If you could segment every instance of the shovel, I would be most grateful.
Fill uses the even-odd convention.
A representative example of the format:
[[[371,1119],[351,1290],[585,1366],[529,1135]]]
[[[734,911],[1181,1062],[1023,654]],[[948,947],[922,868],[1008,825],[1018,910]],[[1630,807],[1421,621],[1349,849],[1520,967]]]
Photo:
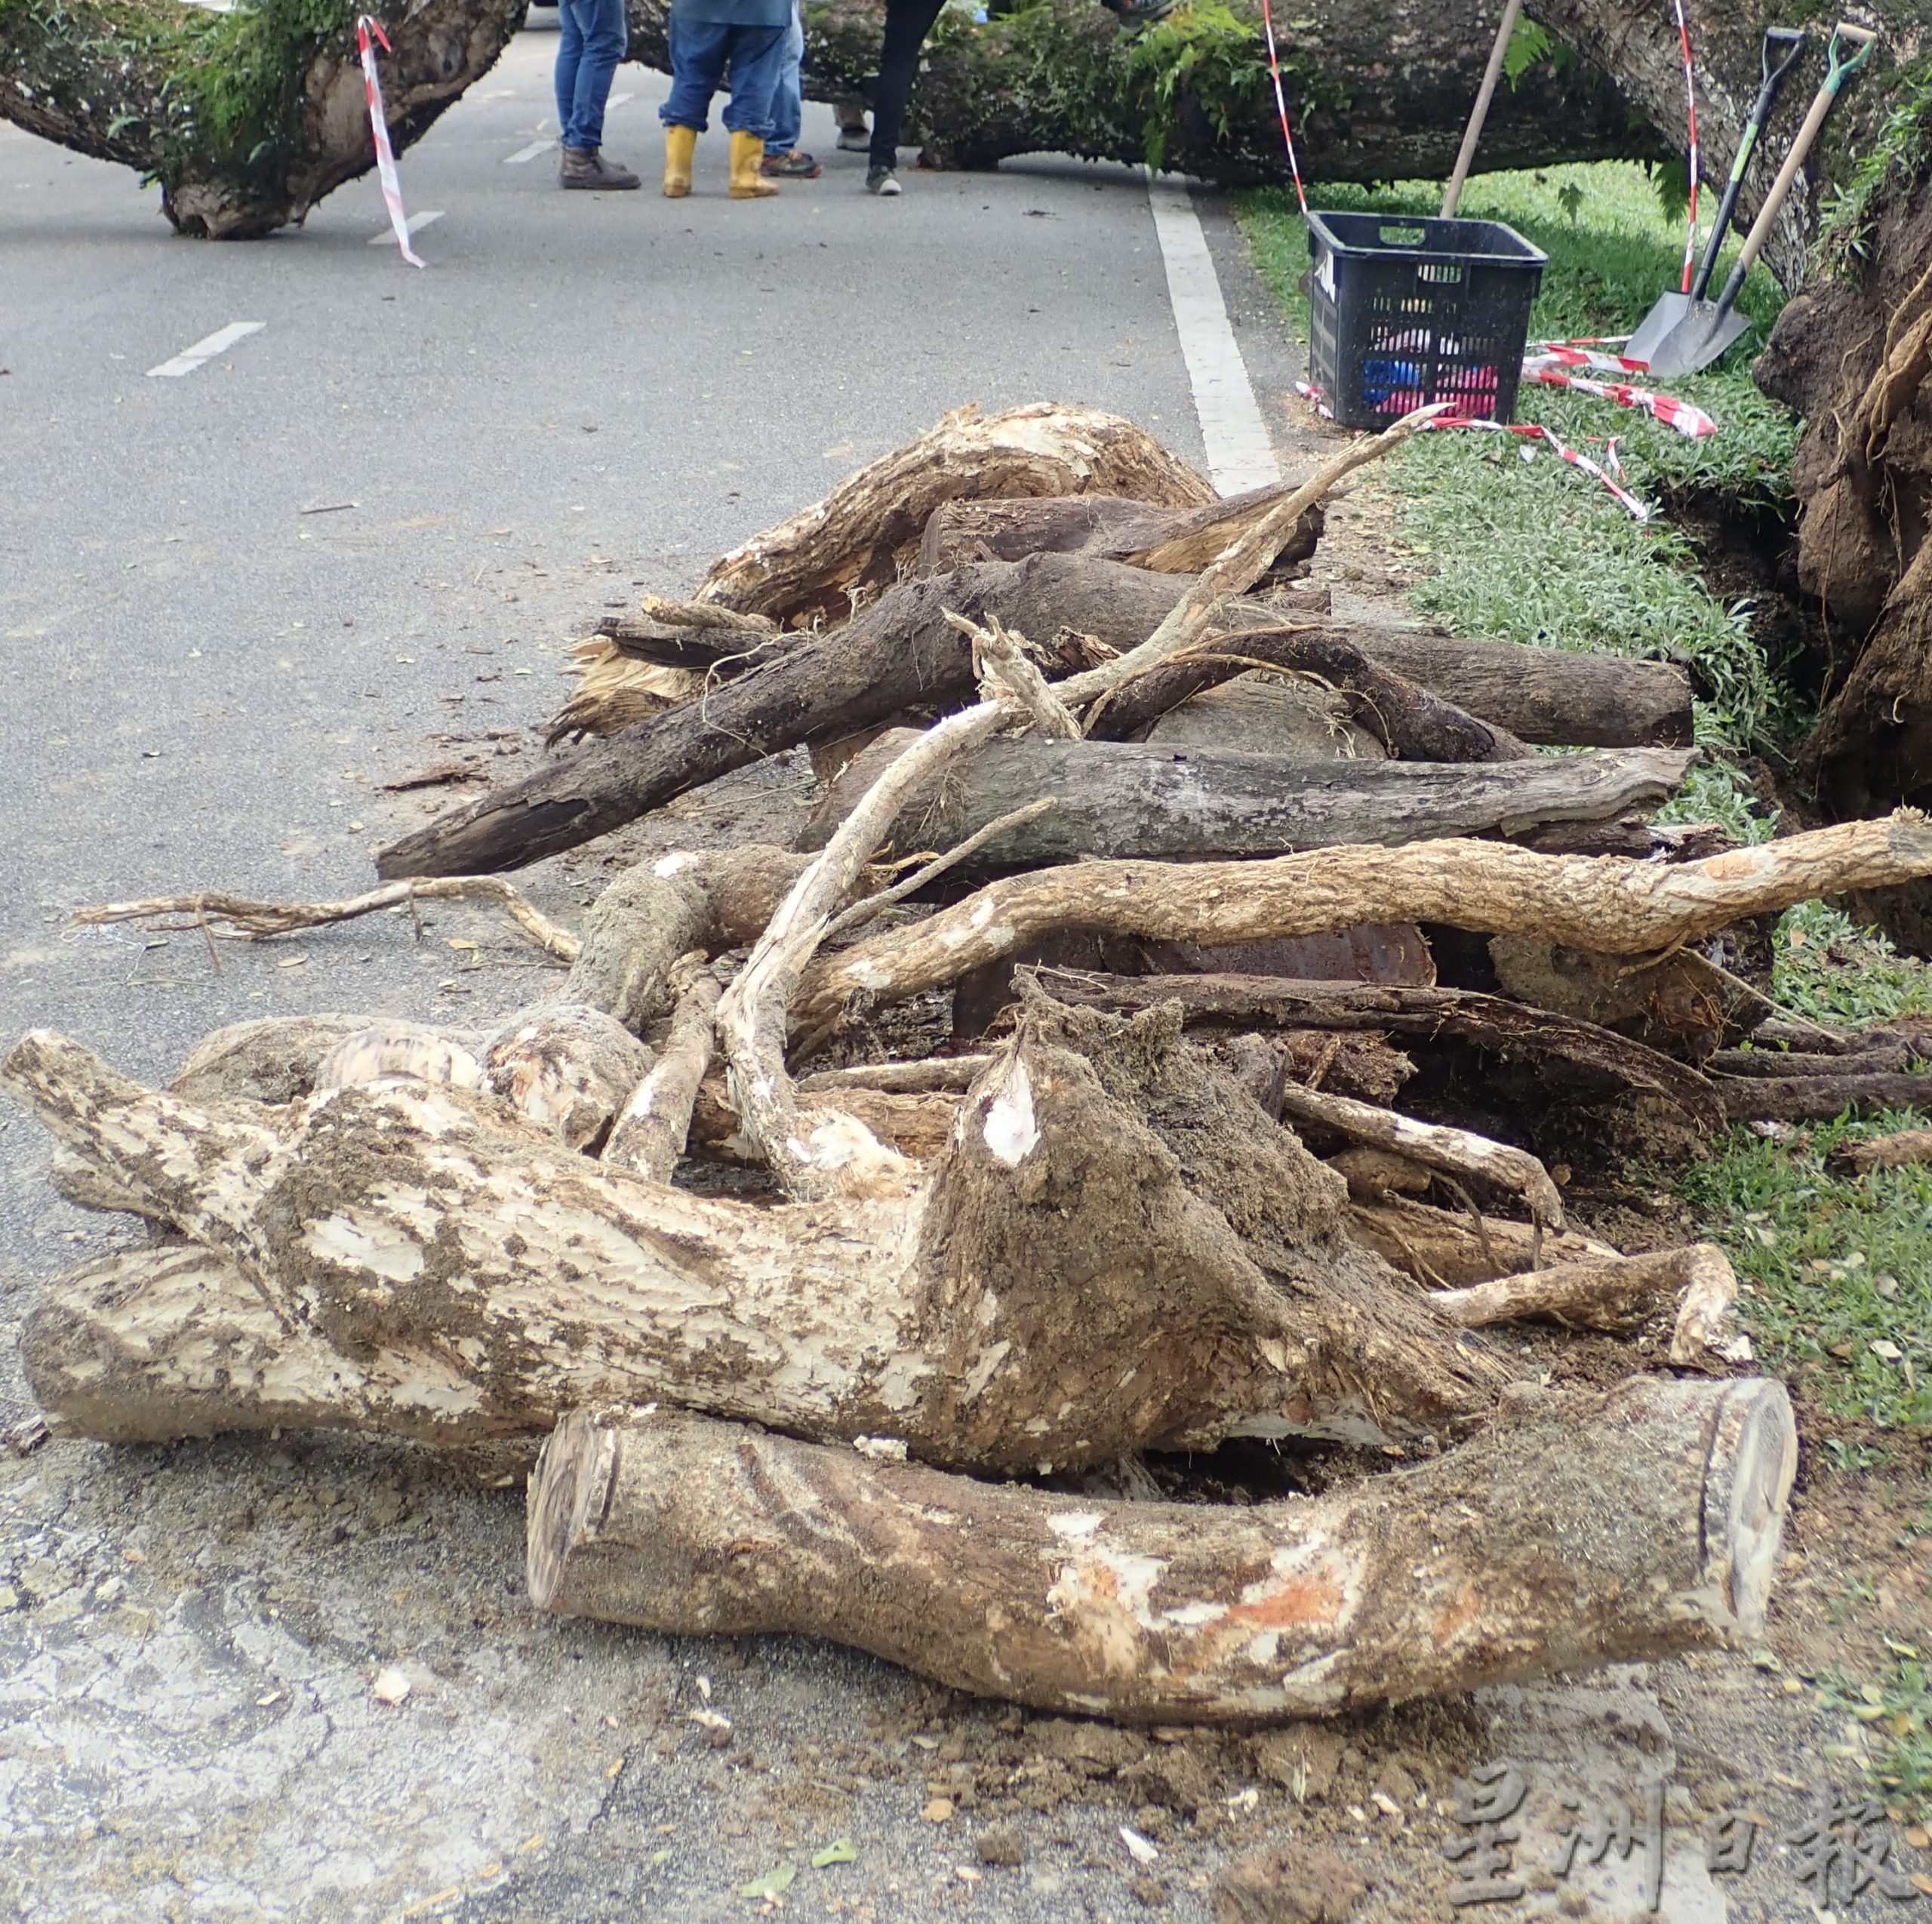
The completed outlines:
[[[1522,6],[1522,0],[1508,0],[1453,171],[1441,204],[1438,217],[1445,220],[1454,218],[1494,97],[1505,64],[1506,54]]]
[[[1655,303],[1623,349],[1625,358],[1654,365],[1653,356],[1669,334],[1703,300],[1734,209],[1742,181],[1786,75],[1803,51],[1806,37],[1802,30],[1774,27],[1766,29],[1761,54],[1761,83],[1716,213],[1707,246],[1694,281],[1685,291],[1667,291]],[[1783,51],[1783,60],[1774,66],[1774,50]]]
[[[1747,328],[1748,318],[1734,311],[1736,299],[1767,239],[1784,202],[1844,81],[1869,56],[1877,37],[1874,32],[1841,21],[1834,29],[1827,50],[1828,72],[1744,245],[1742,252],[1715,305],[1700,300],[1647,358],[1652,377],[1675,377],[1703,369],[1720,359]],[[1841,57],[1841,42],[1858,49],[1848,60]]]

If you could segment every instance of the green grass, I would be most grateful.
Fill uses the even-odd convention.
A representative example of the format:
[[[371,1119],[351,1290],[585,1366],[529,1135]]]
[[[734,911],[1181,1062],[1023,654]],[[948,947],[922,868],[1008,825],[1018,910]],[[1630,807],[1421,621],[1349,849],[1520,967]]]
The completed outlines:
[[[1857,928],[1843,912],[1814,901],[1789,911],[1780,920],[1775,941],[1773,978],[1774,999],[1795,1012],[1820,1022],[1854,1024],[1932,1013],[1932,965],[1898,953],[1889,940],[1877,931]]]
[[[1932,1820],[1932,1670],[1923,1645],[1887,1639],[1892,1659],[1878,1680],[1863,1681],[1835,1675],[1821,1680],[1826,1700],[1866,1727],[1868,1745],[1876,1755],[1869,1769],[1887,1803],[1921,1822]]]
[[[1884,1429],[1932,1426],[1932,1168],[1915,1167],[1852,1177],[1832,1167],[1830,1153],[1844,1139],[1932,1125],[1926,1114],[1897,1110],[1860,1123],[1841,1119],[1811,1128],[1788,1144],[1764,1141],[1748,1129],[1732,1131],[1710,1158],[1686,1174],[1681,1187],[1707,1232],[1727,1249],[1747,1291],[1740,1311],[1767,1364],[1835,1415],[1863,1418]]]

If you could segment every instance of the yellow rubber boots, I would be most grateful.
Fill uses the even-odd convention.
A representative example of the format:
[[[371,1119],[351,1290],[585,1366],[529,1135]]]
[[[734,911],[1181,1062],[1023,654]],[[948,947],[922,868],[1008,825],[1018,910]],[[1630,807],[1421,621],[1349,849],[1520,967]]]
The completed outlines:
[[[741,199],[777,195],[780,188],[764,177],[761,171],[764,143],[761,136],[754,132],[739,131],[732,133],[731,143],[730,198]]]
[[[694,128],[674,125],[667,126],[666,131],[666,164],[663,187],[664,197],[683,199],[691,193],[693,158],[698,134]]]

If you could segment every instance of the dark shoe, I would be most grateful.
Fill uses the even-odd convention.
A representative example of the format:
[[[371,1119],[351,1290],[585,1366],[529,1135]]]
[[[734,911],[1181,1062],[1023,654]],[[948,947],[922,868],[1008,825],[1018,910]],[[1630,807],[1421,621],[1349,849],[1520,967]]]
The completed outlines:
[[[869,169],[866,179],[866,191],[878,197],[898,197],[902,191],[893,168],[875,165]]]
[[[1146,23],[1159,20],[1171,11],[1177,0],[1100,0],[1100,3],[1127,23]]]
[[[815,179],[820,176],[823,168],[811,155],[795,150],[787,154],[765,153],[761,163],[761,171],[766,177],[792,179]]]
[[[839,151],[863,153],[869,152],[869,134],[863,121],[854,127],[841,127],[835,144]]]
[[[638,174],[603,157],[600,149],[565,147],[561,149],[560,185],[566,189],[593,190],[626,190],[638,189],[641,183]]]

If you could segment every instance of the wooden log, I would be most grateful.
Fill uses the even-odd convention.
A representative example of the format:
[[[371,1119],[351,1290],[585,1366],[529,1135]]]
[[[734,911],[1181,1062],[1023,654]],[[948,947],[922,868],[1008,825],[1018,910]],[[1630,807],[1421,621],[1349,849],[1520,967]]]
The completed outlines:
[[[798,1107],[801,1124],[808,1135],[829,1125],[856,1122],[888,1150],[912,1163],[936,1162],[949,1147],[959,1118],[960,1092],[941,1090],[899,1091],[856,1083],[836,1085],[815,1091],[801,1086]],[[688,1137],[689,1153],[696,1157],[747,1168],[767,1168],[767,1159],[745,1131],[721,1073],[706,1076],[696,1094]]]
[[[1868,1174],[1875,1169],[1890,1169],[1932,1162],[1932,1128],[1916,1128],[1894,1132],[1884,1137],[1841,1143],[1835,1158],[1858,1174]]]
[[[1707,1301],[1721,1301],[1727,1308],[1736,1298],[1736,1279],[1727,1260],[1715,1245],[1704,1243],[1638,1255],[1558,1265],[1443,1291],[1431,1298],[1434,1306],[1463,1327],[1477,1328],[1512,1319],[1549,1320],[1567,1327],[1617,1331],[1637,1327],[1649,1318],[1663,1298],[1688,1289],[1694,1291],[1693,1313],[1697,1319],[1698,1347],[1708,1347]],[[1714,1288],[1706,1277],[1721,1276]],[[1692,1359],[1673,1354],[1673,1362]]]
[[[513,1017],[488,1045],[483,1061],[490,1086],[528,1120],[553,1131],[566,1148],[591,1154],[600,1148],[628,1099],[654,1065],[654,1053],[614,1017],[593,1007],[560,1001]]]
[[[1757,1046],[1718,1051],[1705,1067],[1713,1075],[1783,1078],[1903,1070],[1932,1064],[1932,1025],[1921,1017],[1909,1017],[1859,1030],[1845,1032],[1836,1039],[1842,1045],[1826,1049],[1815,1046],[1824,1036],[1811,1038],[1812,1048]],[[1760,1025],[1756,1039],[1766,1040],[1766,1025]]]
[[[1541,1161],[1531,1153],[1461,1128],[1423,1122],[1377,1106],[1303,1087],[1291,1079],[1284,1082],[1281,1097],[1282,1113],[1290,1120],[1315,1125],[1454,1175],[1507,1189],[1519,1196],[1539,1227],[1561,1230],[1564,1220],[1561,1196]]]
[[[1390,1264],[1436,1290],[1463,1287],[1531,1270],[1541,1261],[1557,1265],[1617,1258],[1616,1249],[1571,1230],[1541,1234],[1539,1258],[1537,1232],[1531,1224],[1432,1208],[1398,1196],[1386,1194],[1377,1201],[1355,1201],[1350,1210],[1350,1233]]]
[[[1709,1129],[1722,1126],[1723,1110],[1708,1079],[1685,1064],[1596,1024],[1478,992],[1373,982],[1300,981],[1277,977],[1213,974],[1137,977],[1041,968],[1032,976],[1042,989],[1060,1001],[1124,1014],[1171,1000],[1180,1003],[1188,1022],[1272,1023],[1299,1030],[1374,1030],[1424,1039],[1445,1036],[1501,1053],[1558,1058],[1611,1076],[1629,1086],[1666,1096]]]
[[[1432,1462],[1307,1498],[1239,1508],[1078,1498],[977,1482],[665,1411],[617,1426],[574,1415],[547,1442],[531,1486],[528,1578],[539,1607],[676,1634],[808,1634],[859,1647],[957,1689],[1066,1713],[1158,1724],[1264,1723],[1460,1692],[1510,1679],[1738,1642],[1761,1633],[1796,1458],[1796,1433],[1783,1387],[1764,1379],[1712,1382],[1635,1378],[1604,1394],[1515,1388],[1488,1432]]]
[[[666,1184],[685,1149],[696,1097],[712,1058],[715,1014],[721,988],[700,952],[674,967],[670,981],[678,997],[663,1054],[629,1095],[613,1123],[601,1156],[605,1165]]]
[[[1395,845],[1543,820],[1614,816],[1630,805],[1659,802],[1681,781],[1694,751],[1615,750],[1478,766],[1366,760],[1321,762],[1219,747],[1174,748],[1155,742],[1055,741],[1030,737],[986,741],[918,789],[890,830],[892,845],[902,849],[951,848],[1038,796],[1054,798],[1053,809],[987,842],[959,870],[974,876],[1100,857],[1168,860],[1243,857],[1348,843]],[[829,809],[817,811],[801,842],[829,827]]]
[[[1204,1448],[1230,1433],[1397,1442],[1487,1408],[1504,1373],[1349,1242],[1340,1185],[1242,1097],[1183,1057],[1146,1102],[1182,1143],[1207,1142],[1213,1169],[1187,1168],[1129,1101],[1131,1074],[1155,1075],[1159,1040],[1141,1030],[1121,1042],[1109,1096],[1089,1061],[1029,1032],[1001,1053],[971,1093],[947,1156],[912,1195],[776,1207],[703,1198],[599,1166],[488,1093],[395,1079],[272,1108],[236,1102],[207,1110],[128,1081],[64,1038],[29,1035],[7,1057],[4,1083],[54,1135],[56,1184],[88,1206],[131,1211],[200,1246],[198,1259],[159,1270],[139,1256],[110,1257],[50,1284],[26,1323],[21,1351],[34,1393],[60,1424],[115,1441],[298,1425],[378,1429],[451,1445],[543,1431],[571,1407],[668,1401],[828,1439],[896,1436],[917,1456],[998,1471],[1103,1462],[1148,1447]]]
[[[1609,747],[1632,745],[1686,746],[1694,740],[1690,684],[1686,673],[1675,664],[1459,637],[1427,629],[1358,626],[1350,637],[1373,660],[1457,706],[1505,727],[1524,742]]]
[[[744,543],[709,568],[694,599],[796,626],[845,621],[864,600],[891,589],[913,565],[927,522],[947,501],[969,498],[1102,494],[1182,510],[1214,506],[1214,491],[1182,461],[1136,424],[1098,411],[1036,402],[984,416],[973,405],[948,413],[933,429],[848,476],[823,500]]]
[[[959,498],[945,503],[928,518],[919,547],[915,571],[921,575],[942,573],[977,560],[1017,560],[1037,552],[1072,553],[1126,562],[1164,574],[1192,574],[1208,567],[1228,542],[1296,485],[1281,482],[1197,507],[1163,508],[1140,501],[1089,493],[1048,499]],[[1323,530],[1323,512],[1316,506],[1304,513],[1274,557],[1270,571],[1281,575],[1294,571],[1313,554]]]
[[[1125,651],[1143,642],[1168,610],[1181,582],[1124,565],[1048,554],[1015,563],[988,563],[891,588],[843,626],[812,639],[692,702],[651,717],[610,740],[588,743],[525,780],[448,812],[377,854],[383,876],[491,873],[558,853],[627,822],[683,793],[778,750],[814,739],[834,740],[912,710],[949,706],[974,687],[971,645],[945,620],[948,609],[980,620],[990,614],[1027,636],[1051,635],[1071,624]]]
[[[1922,1108],[1932,1103],[1932,1075],[1902,1071],[1863,1073],[1850,1068],[1842,1073],[1784,1078],[1766,1077],[1713,1079],[1727,1118],[1732,1121],[1826,1119],[1849,1109]]]
[[[1651,953],[1710,934],[1734,921],[1857,886],[1880,886],[1932,873],[1932,830],[1915,811],[1902,811],[1882,820],[1833,827],[1678,866],[1537,854],[1503,845],[1451,839],[1392,848],[1334,848],[1258,861],[1180,866],[1144,862],[1096,862],[998,880],[918,924],[881,934],[818,962],[807,975],[794,1015],[797,1027],[816,1032],[835,1024],[861,999],[874,1005],[939,987],[1054,934],[1079,932],[1223,944],[1406,919],[1490,933],[1518,932],[1609,953]]]
[[[1469,713],[1372,658],[1339,623],[1303,617],[1269,629],[1241,623],[1238,633],[1221,636],[1124,684],[1090,717],[1089,733],[1103,739],[1128,739],[1198,694],[1252,670],[1256,663],[1316,678],[1344,694],[1355,720],[1379,738],[1389,753],[1413,760],[1448,762],[1521,760],[1531,753],[1523,742],[1497,724]]]

